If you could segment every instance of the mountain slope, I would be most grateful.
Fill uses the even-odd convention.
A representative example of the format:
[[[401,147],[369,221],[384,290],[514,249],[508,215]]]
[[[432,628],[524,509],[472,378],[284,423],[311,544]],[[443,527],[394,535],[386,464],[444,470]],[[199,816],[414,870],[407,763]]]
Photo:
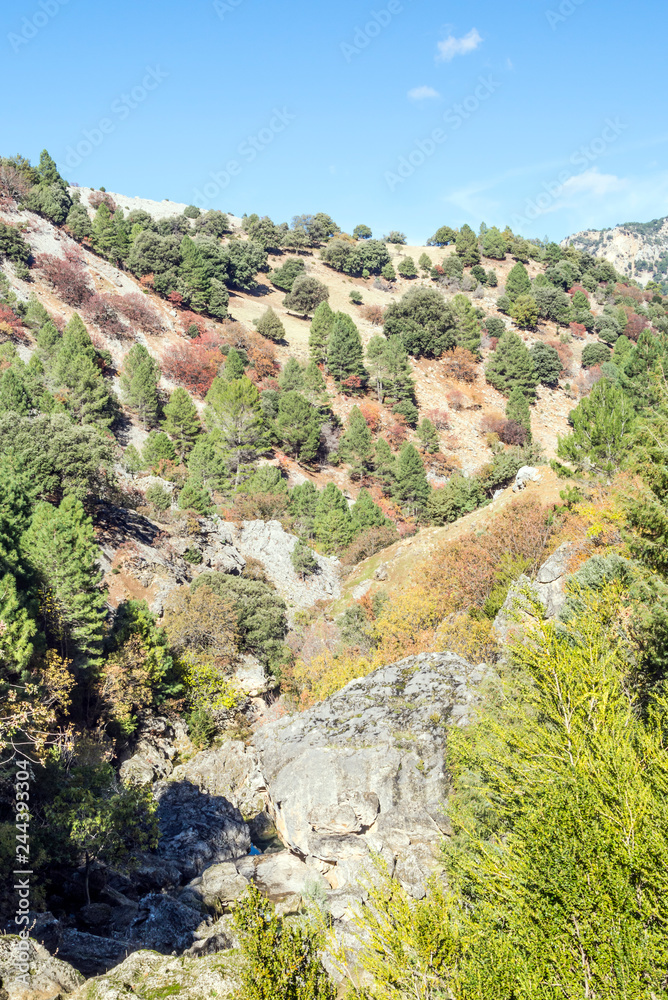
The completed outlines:
[[[653,280],[665,285],[668,279],[668,216],[645,223],[625,223],[608,230],[589,230],[576,233],[566,238],[561,245],[574,247],[610,261],[617,270],[644,285]]]

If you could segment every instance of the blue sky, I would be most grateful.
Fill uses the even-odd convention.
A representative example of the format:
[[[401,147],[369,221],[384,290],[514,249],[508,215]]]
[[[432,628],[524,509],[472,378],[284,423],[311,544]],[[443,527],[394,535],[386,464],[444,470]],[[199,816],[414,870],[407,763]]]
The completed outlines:
[[[659,108],[665,93],[666,4],[657,0],[547,0],[515,0],[511,5],[485,0],[450,6],[425,0],[345,0],[324,4],[286,0],[97,1],[15,0],[0,11],[3,76],[13,84],[14,100],[4,100],[0,133],[0,154],[20,152],[35,161],[46,146],[69,180],[130,195],[200,204],[240,214],[254,211],[280,222],[302,212],[327,211],[346,231],[363,221],[378,235],[399,228],[415,243],[424,242],[440,224],[509,225],[525,235],[560,239],[576,230],[668,215],[668,125]]]

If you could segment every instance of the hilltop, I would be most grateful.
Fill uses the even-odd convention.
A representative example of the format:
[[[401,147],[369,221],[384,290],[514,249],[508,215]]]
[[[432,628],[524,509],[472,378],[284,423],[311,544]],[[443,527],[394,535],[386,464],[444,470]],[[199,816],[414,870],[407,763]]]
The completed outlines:
[[[644,285],[651,281],[666,286],[668,271],[668,217],[663,217],[647,223],[625,223],[609,229],[601,230],[588,230],[576,233],[566,238],[561,245],[565,247],[570,246],[610,261],[621,274]]]

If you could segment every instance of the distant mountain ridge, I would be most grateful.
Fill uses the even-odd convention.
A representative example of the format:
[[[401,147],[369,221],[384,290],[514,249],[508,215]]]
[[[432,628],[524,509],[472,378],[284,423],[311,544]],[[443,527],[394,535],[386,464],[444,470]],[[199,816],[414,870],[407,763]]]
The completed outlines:
[[[621,224],[613,228],[604,230],[588,230],[575,233],[562,241],[562,246],[571,246],[609,260],[619,272],[645,285],[651,280],[657,281],[666,289],[668,285],[668,216],[645,223],[632,222]]]

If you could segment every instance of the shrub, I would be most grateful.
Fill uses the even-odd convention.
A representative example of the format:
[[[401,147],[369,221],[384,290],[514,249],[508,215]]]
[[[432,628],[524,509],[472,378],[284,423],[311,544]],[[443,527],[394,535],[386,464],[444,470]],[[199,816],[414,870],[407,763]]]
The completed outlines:
[[[467,383],[473,383],[476,381],[477,369],[477,363],[475,355],[470,351],[464,348],[459,347],[455,347],[454,350],[445,352],[441,360],[442,369],[445,375],[459,381]]]
[[[349,293],[349,298],[352,304],[356,305],[360,305],[364,302],[361,294],[359,290],[355,289]]]
[[[399,534],[394,524],[380,527],[371,527],[360,533],[348,547],[342,553],[340,559],[343,565],[352,566],[390,546],[399,540]]]
[[[107,300],[116,311],[122,315],[131,323],[148,333],[159,334],[163,332],[163,325],[159,314],[148,303],[145,296],[137,293],[126,295],[114,294],[107,296]]]
[[[273,285],[283,291],[287,292],[291,292],[296,278],[304,273],[305,269],[304,261],[299,258],[291,257],[284,262],[281,267],[276,269],[270,273],[270,279]]]
[[[82,305],[93,293],[81,261],[75,252],[67,249],[64,260],[48,254],[44,254],[39,257],[37,262],[39,268],[62,300],[69,305],[76,306]]]
[[[447,410],[436,408],[425,412],[425,417],[430,420],[434,427],[438,430],[449,430],[449,415]]]
[[[109,336],[113,336],[123,339],[132,339],[133,335],[131,329],[121,322],[114,306],[104,295],[93,293],[83,303],[84,314],[88,320],[98,326],[101,331]]]
[[[111,215],[115,213],[117,208],[116,204],[110,194],[104,192],[100,189],[99,191],[93,191],[89,197],[89,205],[95,212],[104,203],[107,207]]]
[[[610,348],[607,344],[597,343],[592,344],[587,344],[583,349],[581,361],[583,368],[591,368],[595,366],[600,365],[610,360],[611,356]]]
[[[384,310],[382,306],[378,305],[365,305],[360,311],[361,316],[373,325],[379,326],[383,324],[384,320]]]
[[[315,278],[302,274],[295,279],[291,290],[283,301],[283,305],[289,310],[298,315],[305,316],[311,315],[319,304],[329,298],[329,289]]]
[[[416,268],[415,263],[412,257],[408,256],[401,259],[397,267],[397,271],[400,276],[407,279],[412,279],[418,276],[418,272]]]
[[[281,320],[270,306],[261,317],[255,321],[255,326],[258,333],[262,336],[273,341],[283,341],[285,337],[285,329]]]
[[[209,333],[198,337],[181,346],[171,348],[165,353],[163,361],[163,370],[166,376],[184,387],[191,393],[203,398],[210,388],[223,361],[221,350],[222,341],[218,334]]]
[[[167,489],[159,484],[153,483],[147,490],[145,495],[148,502],[157,510],[163,512],[169,509],[172,501],[171,494]]]

